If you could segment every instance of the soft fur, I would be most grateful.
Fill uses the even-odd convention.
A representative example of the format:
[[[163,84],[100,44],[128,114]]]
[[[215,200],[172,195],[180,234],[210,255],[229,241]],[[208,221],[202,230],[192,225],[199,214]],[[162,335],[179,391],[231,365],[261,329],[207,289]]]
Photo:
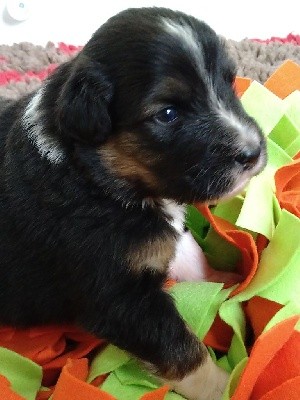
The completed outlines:
[[[176,390],[191,399],[218,399],[225,384],[227,377],[210,362],[206,350],[180,317],[170,296],[162,289],[170,261],[174,258],[177,242],[183,233],[184,204],[195,201],[212,202],[236,194],[265,165],[265,142],[257,125],[243,110],[233,90],[235,71],[220,39],[206,24],[184,14],[164,9],[129,9],[112,18],[98,30],[75,59],[60,66],[38,91],[5,107],[0,116],[1,153],[0,184],[0,323],[21,327],[70,321],[132,353],[139,358],[163,379],[171,382]]]

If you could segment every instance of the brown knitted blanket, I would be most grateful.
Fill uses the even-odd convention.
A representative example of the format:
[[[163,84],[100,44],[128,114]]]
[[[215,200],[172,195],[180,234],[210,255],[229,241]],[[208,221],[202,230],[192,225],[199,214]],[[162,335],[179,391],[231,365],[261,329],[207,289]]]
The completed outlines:
[[[75,55],[80,47],[66,45],[62,43],[56,46],[50,42],[45,47],[37,46],[30,43],[22,43],[11,46],[4,45],[0,45],[0,96],[8,98],[17,98],[21,95],[30,92],[40,85],[41,80],[45,78],[57,65],[69,59]],[[300,63],[300,46],[294,41],[287,43],[282,43],[282,41],[271,41],[266,44],[246,39],[239,42],[231,40],[227,41],[230,52],[237,63],[238,67],[238,75],[242,76],[246,76],[263,83],[273,71],[286,59],[290,59]]]

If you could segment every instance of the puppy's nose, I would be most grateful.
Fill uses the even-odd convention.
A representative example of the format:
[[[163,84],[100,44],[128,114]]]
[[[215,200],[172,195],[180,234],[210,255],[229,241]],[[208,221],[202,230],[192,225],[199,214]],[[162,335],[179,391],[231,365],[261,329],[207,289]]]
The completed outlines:
[[[246,169],[248,169],[254,166],[257,162],[261,153],[261,147],[259,146],[251,146],[253,147],[248,146],[243,148],[235,158],[235,161]]]

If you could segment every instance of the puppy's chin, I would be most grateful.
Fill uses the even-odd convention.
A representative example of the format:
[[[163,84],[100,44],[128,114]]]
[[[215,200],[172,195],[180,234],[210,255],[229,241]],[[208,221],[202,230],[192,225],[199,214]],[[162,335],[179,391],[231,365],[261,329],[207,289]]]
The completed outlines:
[[[251,179],[261,173],[265,166],[266,162],[266,158],[264,155],[251,170],[242,173],[237,175],[232,181],[233,182],[223,194],[221,194],[215,198],[209,199],[206,203],[210,205],[214,205],[220,202],[223,202],[229,200],[234,197],[243,192],[249,183]]]
[[[206,202],[209,205],[215,205],[219,203],[219,202],[223,202],[229,200],[234,197],[243,192],[243,191],[249,183],[251,179],[252,178],[245,177],[238,179],[232,189],[231,189],[218,197],[214,199],[211,199]]]

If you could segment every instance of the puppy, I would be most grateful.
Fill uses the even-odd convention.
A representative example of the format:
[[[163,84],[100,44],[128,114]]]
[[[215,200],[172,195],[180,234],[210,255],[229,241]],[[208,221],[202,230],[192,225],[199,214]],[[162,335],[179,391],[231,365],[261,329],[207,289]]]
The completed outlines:
[[[224,44],[206,24],[182,13],[160,8],[126,10],[112,18],[99,29],[75,59],[60,66],[38,91],[5,107],[0,116],[1,157],[0,184],[0,324],[20,327],[56,323],[74,323],[135,355],[163,380],[188,399],[218,400],[226,384],[227,376],[211,360],[205,347],[192,332],[178,313],[170,296],[163,288],[168,268],[184,230],[185,203],[212,202],[235,195],[264,167],[266,155],[264,138],[256,123],[244,111],[234,92],[235,68],[226,53]]]

